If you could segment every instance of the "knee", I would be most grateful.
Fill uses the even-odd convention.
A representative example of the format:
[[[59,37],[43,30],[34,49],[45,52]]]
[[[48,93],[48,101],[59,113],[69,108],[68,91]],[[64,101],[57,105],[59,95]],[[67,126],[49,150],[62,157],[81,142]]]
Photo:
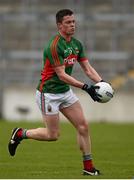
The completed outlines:
[[[88,133],[88,123],[85,122],[83,123],[80,125],[79,124],[78,131],[81,136],[82,135],[87,135]]]
[[[50,141],[57,141],[60,135],[59,132],[55,131],[51,131],[53,132],[50,132],[48,136],[49,136],[48,139]]]

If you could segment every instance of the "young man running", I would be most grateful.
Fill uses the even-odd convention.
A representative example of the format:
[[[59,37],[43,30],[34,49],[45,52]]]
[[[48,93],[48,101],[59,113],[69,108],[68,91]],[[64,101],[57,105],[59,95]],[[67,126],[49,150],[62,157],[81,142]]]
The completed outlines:
[[[12,133],[11,138],[8,145],[10,155],[14,157],[18,144],[24,139],[32,139],[42,141],[54,141],[58,139],[59,135],[59,111],[64,114],[77,130],[77,139],[79,147],[82,153],[83,161],[83,175],[98,175],[101,173],[95,167],[93,163],[91,152],[91,142],[88,128],[88,124],[83,113],[82,108],[78,99],[70,87],[70,85],[83,90],[89,94],[94,101],[99,101],[99,97],[95,90],[95,85],[88,85],[76,79],[71,76],[73,65],[78,61],[84,72],[87,76],[96,83],[102,81],[102,79],[96,71],[90,64],[84,53],[83,48],[81,42],[73,37],[75,30],[75,19],[74,15],[72,11],[68,9],[64,9],[57,12],[56,17],[56,21],[58,29],[58,33],[50,40],[44,51],[44,56],[43,61],[44,65],[41,74],[41,79],[38,85],[36,95],[36,100],[39,107],[42,112],[43,120],[46,125],[45,127],[33,129],[29,129],[15,128]]]

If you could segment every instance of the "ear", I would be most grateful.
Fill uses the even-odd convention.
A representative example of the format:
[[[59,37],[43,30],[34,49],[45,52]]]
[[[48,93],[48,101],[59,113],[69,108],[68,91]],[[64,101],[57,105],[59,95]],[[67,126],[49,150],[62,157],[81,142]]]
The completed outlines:
[[[61,28],[62,23],[58,22],[57,25],[58,29],[62,29]]]

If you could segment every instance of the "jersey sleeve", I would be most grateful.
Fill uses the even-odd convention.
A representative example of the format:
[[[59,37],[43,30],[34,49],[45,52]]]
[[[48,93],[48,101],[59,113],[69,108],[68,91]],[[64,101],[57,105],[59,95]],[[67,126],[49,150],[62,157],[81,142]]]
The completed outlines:
[[[55,66],[59,66],[64,64],[64,60],[62,56],[62,54],[60,48],[59,41],[60,37],[58,36],[56,36],[51,42],[48,48],[47,49],[47,56],[51,64],[51,65]]]
[[[86,61],[88,60],[86,56],[85,55],[84,49],[82,44],[79,42],[79,49],[78,60],[79,62]]]

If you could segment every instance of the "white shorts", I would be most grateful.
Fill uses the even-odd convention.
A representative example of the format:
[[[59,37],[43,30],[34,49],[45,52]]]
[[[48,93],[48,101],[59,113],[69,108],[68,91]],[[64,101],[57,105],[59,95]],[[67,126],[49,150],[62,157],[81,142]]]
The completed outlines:
[[[51,115],[58,114],[61,108],[62,109],[68,107],[73,104],[77,101],[78,101],[78,97],[74,94],[72,90],[70,88],[70,90],[64,93],[53,94],[51,93],[41,93],[41,92],[37,90],[36,93],[36,101],[43,115],[44,114]]]

